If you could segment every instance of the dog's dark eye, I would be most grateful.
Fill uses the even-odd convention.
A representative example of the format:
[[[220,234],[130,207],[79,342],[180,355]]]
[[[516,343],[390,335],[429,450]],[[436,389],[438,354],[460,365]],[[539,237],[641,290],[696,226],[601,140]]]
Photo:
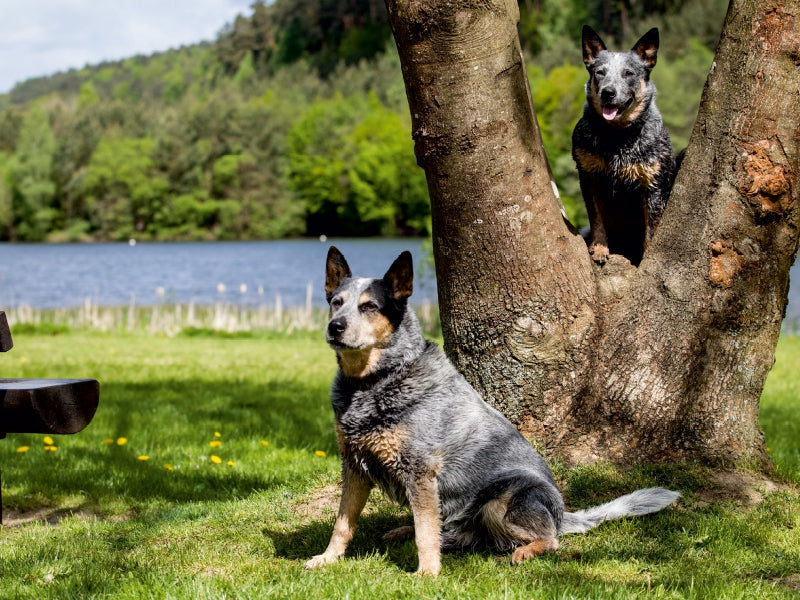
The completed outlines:
[[[624,75],[625,78],[630,78],[634,76],[634,72],[630,70],[626,70],[623,75]]]
[[[605,76],[606,75],[606,71],[603,69],[599,69],[601,70],[596,71],[595,75],[599,78],[601,78]]]
[[[365,313],[374,312],[378,310],[377,304],[371,301],[369,301],[360,305],[360,310]]]
[[[342,306],[343,301],[340,297],[336,297],[331,300],[330,305],[332,308],[337,309]]]

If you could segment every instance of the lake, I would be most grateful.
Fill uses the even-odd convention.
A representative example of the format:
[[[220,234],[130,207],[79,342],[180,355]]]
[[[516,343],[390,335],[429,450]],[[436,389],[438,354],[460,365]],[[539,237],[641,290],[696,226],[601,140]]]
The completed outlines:
[[[375,276],[383,275],[395,258],[406,248],[413,253],[417,270],[426,259],[421,249],[422,239],[379,239],[295,240],[236,242],[140,243],[133,245],[120,243],[74,244],[0,244],[0,309],[25,305],[34,308],[64,308],[82,305],[88,300],[99,306],[150,305],[164,302],[210,304],[220,301],[250,306],[275,305],[278,295],[283,306],[304,306],[310,285],[312,303],[321,306],[325,304],[323,285],[326,253],[330,245],[336,245],[345,255],[354,273]],[[435,281],[432,275],[425,277],[423,268],[412,297],[417,302],[436,300]]]
[[[210,304],[220,301],[249,306],[274,305],[278,296],[284,306],[304,306],[310,289],[312,305],[324,306],[324,262],[328,247],[333,244],[343,251],[355,275],[381,276],[403,249],[413,252],[417,275],[412,303],[436,302],[435,280],[429,267],[430,261],[421,239],[339,239],[323,242],[308,239],[244,242],[139,243],[132,245],[120,243],[78,244],[0,244],[0,309],[25,305],[34,308],[62,308],[82,305],[88,300],[100,306],[150,305],[164,302]],[[795,324],[800,323],[800,282],[790,287],[787,320]],[[791,270],[792,281],[800,281],[800,263]]]

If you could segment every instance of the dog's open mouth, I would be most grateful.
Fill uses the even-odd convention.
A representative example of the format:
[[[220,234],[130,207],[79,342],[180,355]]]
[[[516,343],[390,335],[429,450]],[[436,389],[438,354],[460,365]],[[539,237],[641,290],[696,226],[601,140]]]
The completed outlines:
[[[604,119],[608,121],[612,121],[625,111],[630,105],[632,101],[627,102],[619,105],[610,104],[602,105],[602,115]]]

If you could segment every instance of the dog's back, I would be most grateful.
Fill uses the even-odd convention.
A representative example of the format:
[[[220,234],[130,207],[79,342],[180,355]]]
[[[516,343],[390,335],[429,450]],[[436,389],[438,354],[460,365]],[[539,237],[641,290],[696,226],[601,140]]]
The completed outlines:
[[[669,137],[654,100],[655,88],[649,75],[655,65],[658,46],[658,30],[650,29],[629,52],[609,52],[597,33],[585,25],[582,37],[584,62],[589,73],[585,89],[587,100],[582,117],[573,131],[573,156],[578,169],[581,188],[590,222],[590,251],[597,262],[604,262],[609,253],[621,254],[638,265],[661,217],[674,179],[675,161]]]

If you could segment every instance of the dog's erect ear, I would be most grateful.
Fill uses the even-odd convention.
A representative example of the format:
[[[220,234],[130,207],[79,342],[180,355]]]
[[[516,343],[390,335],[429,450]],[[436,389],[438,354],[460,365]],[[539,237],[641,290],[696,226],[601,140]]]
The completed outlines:
[[[607,49],[603,41],[597,33],[588,25],[584,25],[582,31],[582,47],[584,64],[588,67],[597,59],[598,54],[602,51]]]
[[[400,302],[405,301],[412,294],[413,288],[413,262],[411,252],[405,251],[398,256],[382,279],[389,284],[395,301]]]
[[[644,62],[648,69],[652,69],[656,65],[657,57],[657,53],[659,45],[659,33],[657,28],[652,28],[639,39],[632,49],[640,58]]]
[[[331,246],[328,251],[326,265],[326,274],[325,287],[326,297],[329,302],[333,293],[339,286],[342,280],[352,276],[351,271],[343,255],[335,246]]]

